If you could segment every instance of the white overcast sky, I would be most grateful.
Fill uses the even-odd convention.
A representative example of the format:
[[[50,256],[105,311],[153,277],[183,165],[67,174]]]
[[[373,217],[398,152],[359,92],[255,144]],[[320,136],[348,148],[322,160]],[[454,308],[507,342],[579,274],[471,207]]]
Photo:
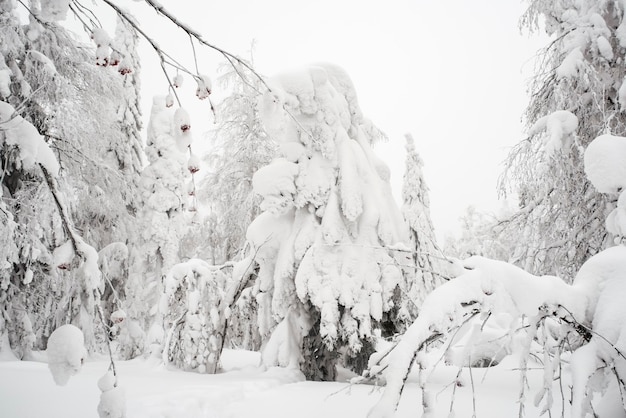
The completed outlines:
[[[332,62],[345,68],[353,79],[364,114],[389,136],[389,142],[376,148],[391,167],[393,187],[399,197],[404,166],[404,133],[412,132],[425,165],[425,177],[430,189],[431,213],[439,238],[458,229],[458,219],[469,204],[491,212],[498,209],[496,186],[502,162],[510,146],[523,138],[522,114],[527,102],[526,85],[533,70],[532,57],[545,40],[519,32],[518,21],[526,6],[518,0],[392,0],[388,1],[296,0],[239,0],[217,1],[162,0],[162,4],[186,23],[204,35],[205,39],[235,54],[248,57],[253,40],[255,66],[260,73],[268,76],[317,62]],[[174,28],[141,4],[133,4],[132,8],[141,24],[158,39],[161,46],[173,52],[185,62],[191,64],[188,38],[176,35]],[[159,71],[154,55],[145,50],[142,70],[146,78],[143,89],[147,117],[152,94],[167,94],[167,86]],[[220,55],[199,48],[201,71],[215,78],[218,64],[224,61]],[[200,116],[193,115],[196,141],[202,138]],[[191,105],[195,97],[181,97]]]

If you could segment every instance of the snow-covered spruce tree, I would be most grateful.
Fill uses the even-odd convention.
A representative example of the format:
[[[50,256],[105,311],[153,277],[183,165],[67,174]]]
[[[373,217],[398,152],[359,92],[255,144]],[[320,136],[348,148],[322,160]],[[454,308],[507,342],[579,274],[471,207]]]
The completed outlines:
[[[190,143],[190,126],[188,116],[183,109],[174,110],[169,107],[165,96],[154,97],[147,134],[147,146],[145,150],[149,164],[142,172],[140,187],[142,194],[143,208],[138,215],[141,222],[139,241],[142,247],[134,259],[129,283],[126,290],[128,298],[128,313],[131,321],[138,321],[140,328],[146,330],[151,327],[153,335],[148,336],[148,344],[155,343],[159,348],[163,342],[163,329],[162,318],[151,316],[163,291],[163,279],[173,266],[179,262],[179,243],[182,238],[191,215],[187,210],[187,194],[185,190],[185,179],[189,176],[187,150]]]
[[[262,356],[265,364],[299,366],[309,379],[324,380],[333,379],[340,354],[350,358],[367,358],[373,341],[388,311],[393,307],[392,296],[403,275],[390,246],[400,242],[405,250],[408,240],[402,217],[391,196],[388,167],[372,153],[371,144],[383,135],[361,114],[352,82],[343,70],[331,65],[319,65],[272,79],[272,91],[263,97],[263,121],[269,135],[278,142],[282,156],[258,171],[253,178],[253,190],[263,197],[262,212],[249,227],[246,235],[251,246],[250,255],[235,267],[235,278],[239,279],[258,270],[253,290],[259,305],[259,330],[266,341]],[[246,268],[252,259],[257,267]]]
[[[555,2],[543,0],[531,0],[521,24],[533,30],[537,28],[539,19],[543,19],[545,30],[553,39],[543,52],[531,89],[532,97],[525,116],[530,124],[529,138],[515,147],[509,157],[507,172],[503,179],[503,188],[509,186],[519,195],[520,209],[511,219],[503,234],[515,234],[521,237],[514,256],[517,264],[534,273],[549,273],[557,265],[556,273],[570,279],[587,258],[605,248],[611,241],[602,224],[612,197],[601,195],[594,190],[584,176],[582,158],[584,150],[591,140],[603,132],[622,136],[626,131],[626,118],[623,112],[626,101],[625,75],[626,27],[623,3],[611,0],[590,0]]]
[[[13,109],[4,120],[8,140],[2,142],[2,174],[3,200],[8,218],[7,229],[13,224],[10,249],[18,251],[3,255],[3,264],[8,280],[3,287],[3,311],[6,316],[14,315],[10,332],[12,346],[23,356],[30,347],[43,348],[47,336],[58,325],[71,320],[85,326],[88,347],[93,350],[95,342],[93,331],[94,308],[93,287],[99,281],[84,283],[67,277],[80,277],[80,269],[68,259],[57,263],[59,257],[69,247],[66,241],[73,228],[79,229],[87,242],[78,237],[76,246],[100,247],[113,241],[123,239],[132,220],[126,208],[132,205],[134,195],[128,191],[137,172],[131,169],[123,174],[118,172],[118,165],[102,158],[109,151],[115,152],[123,145],[119,133],[121,124],[114,112],[124,94],[121,76],[115,72],[94,67],[95,57],[56,23],[57,16],[50,13],[45,3],[41,9],[33,7],[29,23],[23,26],[18,19],[14,1],[0,2],[1,35],[3,42],[0,46],[1,100]],[[29,153],[14,142],[23,134],[26,141],[37,132],[54,151],[60,167],[57,175],[48,168],[39,170],[24,164],[23,157]],[[34,125],[35,133],[9,129],[16,119]],[[66,212],[63,217],[59,210],[61,204]],[[93,129],[98,130],[99,135],[93,135]],[[64,226],[64,216],[70,225]]]
[[[441,252],[437,247],[434,230],[430,216],[430,201],[427,187],[422,170],[423,162],[416,149],[413,137],[407,133],[406,138],[406,146],[407,154],[402,193],[403,201],[402,212],[410,231],[410,256],[407,264],[404,268],[404,281],[399,299],[401,303],[398,319],[401,325],[398,331],[403,331],[417,316],[421,303],[427,294],[444,281],[441,267],[442,257]]]

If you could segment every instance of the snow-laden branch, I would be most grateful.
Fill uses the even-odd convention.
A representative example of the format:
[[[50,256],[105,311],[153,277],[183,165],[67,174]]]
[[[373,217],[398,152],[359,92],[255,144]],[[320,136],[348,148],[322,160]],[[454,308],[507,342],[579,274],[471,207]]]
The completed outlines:
[[[620,361],[618,368],[624,366],[622,348],[618,343],[620,331],[608,322],[598,320],[609,316],[603,312],[615,304],[606,295],[607,301],[601,304],[598,300],[605,295],[601,290],[613,287],[615,293],[626,273],[626,247],[614,247],[591,258],[580,270],[572,286],[553,276],[535,276],[509,264],[477,257],[470,258],[464,262],[465,272],[455,279],[440,286],[426,298],[417,319],[391,351],[374,354],[370,360],[369,370],[354,382],[366,381],[380,374],[386,381],[386,388],[380,400],[370,412],[370,417],[392,417],[397,406],[409,372],[418,353],[425,350],[429,342],[443,335],[450,335],[451,331],[462,324],[468,316],[478,312],[509,315],[512,319],[511,326],[518,326],[527,317],[531,325],[528,331],[530,340],[545,317],[554,317],[559,323],[568,324],[567,330],[582,334],[584,339],[590,323],[604,337],[591,336],[595,347],[575,357],[596,356],[609,364]],[[587,393],[586,384],[596,368],[579,378],[574,401],[582,403]]]

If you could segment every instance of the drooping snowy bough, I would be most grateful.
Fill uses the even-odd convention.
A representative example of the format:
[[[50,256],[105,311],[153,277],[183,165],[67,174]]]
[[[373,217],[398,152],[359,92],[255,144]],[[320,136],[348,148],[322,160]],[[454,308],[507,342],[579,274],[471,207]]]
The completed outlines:
[[[266,340],[276,330],[265,348],[263,360],[269,365],[299,365],[310,379],[333,379],[339,347],[346,347],[347,357],[356,357],[361,351],[366,352],[385,315],[393,307],[392,294],[403,276],[388,246],[408,241],[402,217],[391,196],[388,167],[373,154],[371,144],[383,136],[361,113],[351,81],[344,71],[334,66],[323,64],[275,78],[269,82],[272,91],[264,96],[262,117],[268,134],[278,142],[282,156],[258,171],[253,178],[253,189],[264,198],[261,208],[264,212],[252,222],[246,234],[252,250],[244,265],[253,258],[258,267],[258,275],[253,290],[259,305],[259,330]]]
[[[626,246],[619,245],[603,251],[587,260],[580,268],[571,286],[555,276],[535,276],[507,263],[474,257],[464,262],[457,278],[436,289],[426,298],[418,318],[392,349],[372,355],[369,369],[355,382],[362,382],[383,375],[387,385],[381,399],[370,413],[370,417],[390,417],[394,413],[409,372],[418,356],[420,369],[429,369],[424,356],[419,356],[433,340],[443,337],[455,338],[452,332],[480,314],[486,323],[491,318],[507,318],[509,326],[503,327],[500,350],[503,355],[521,347],[512,343],[516,330],[526,329],[526,342],[522,346],[520,370],[524,373],[531,343],[535,341],[541,344],[544,357],[544,385],[536,398],[536,403],[543,402],[544,411],[552,407],[552,381],[556,377],[561,351],[568,347],[574,348],[570,363],[572,378],[572,417],[584,417],[598,409],[626,415],[626,324],[623,320],[626,315]],[[622,243],[626,232],[625,200],[626,180],[626,138],[603,135],[591,142],[584,155],[586,175],[598,191],[619,196],[616,207],[607,218],[607,230],[615,236],[616,243]],[[470,347],[481,340],[479,331],[464,342]],[[524,386],[520,398],[520,417],[523,413]],[[431,406],[426,395],[424,405],[427,411]]]
[[[611,320],[606,313],[623,309],[622,299],[614,296],[626,291],[626,247],[619,246],[607,250],[591,258],[580,270],[572,286],[553,276],[535,276],[507,263],[476,257],[468,258],[463,264],[463,270],[460,276],[436,289],[425,300],[419,317],[391,351],[373,355],[370,361],[370,369],[354,382],[361,382],[381,375],[387,383],[384,394],[370,413],[369,417],[392,417],[396,408],[408,374],[420,352],[426,351],[433,340],[454,335],[453,331],[479,315],[483,321],[505,316],[509,324],[501,336],[501,348],[504,354],[521,348],[521,361],[526,363],[531,342],[536,339],[546,351],[555,350],[564,340],[574,346],[589,338],[593,348],[585,346],[574,353],[572,365],[574,376],[574,411],[583,407],[594,388],[588,385],[592,373],[612,373],[611,367],[615,366],[618,377],[625,378],[626,328],[620,323]],[[546,409],[550,408],[552,378],[556,372],[552,363],[546,363],[544,367],[550,367],[548,380],[539,399],[543,399]],[[513,343],[516,330],[527,327],[525,342],[521,347]],[[428,370],[431,365],[425,363],[426,357],[420,356],[420,369]],[[474,344],[478,339],[478,335],[467,344]],[[433,406],[425,402],[426,411]],[[597,367],[609,366],[606,371]],[[527,364],[522,364],[520,369],[524,370]]]

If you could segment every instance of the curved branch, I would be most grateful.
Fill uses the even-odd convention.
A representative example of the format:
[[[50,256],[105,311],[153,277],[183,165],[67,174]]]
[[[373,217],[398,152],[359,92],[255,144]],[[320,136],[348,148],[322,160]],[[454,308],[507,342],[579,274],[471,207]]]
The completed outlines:
[[[153,8],[156,12],[169,20],[176,26],[185,32],[191,37],[195,38],[199,43],[222,54],[231,64],[240,75],[233,61],[243,66],[255,75],[268,90],[268,91],[272,91],[261,75],[256,72],[246,61],[223,49],[204,40],[201,34],[179,20],[159,3],[153,0],[145,0],[145,2]],[[109,4],[110,4],[110,0],[103,0]]]

